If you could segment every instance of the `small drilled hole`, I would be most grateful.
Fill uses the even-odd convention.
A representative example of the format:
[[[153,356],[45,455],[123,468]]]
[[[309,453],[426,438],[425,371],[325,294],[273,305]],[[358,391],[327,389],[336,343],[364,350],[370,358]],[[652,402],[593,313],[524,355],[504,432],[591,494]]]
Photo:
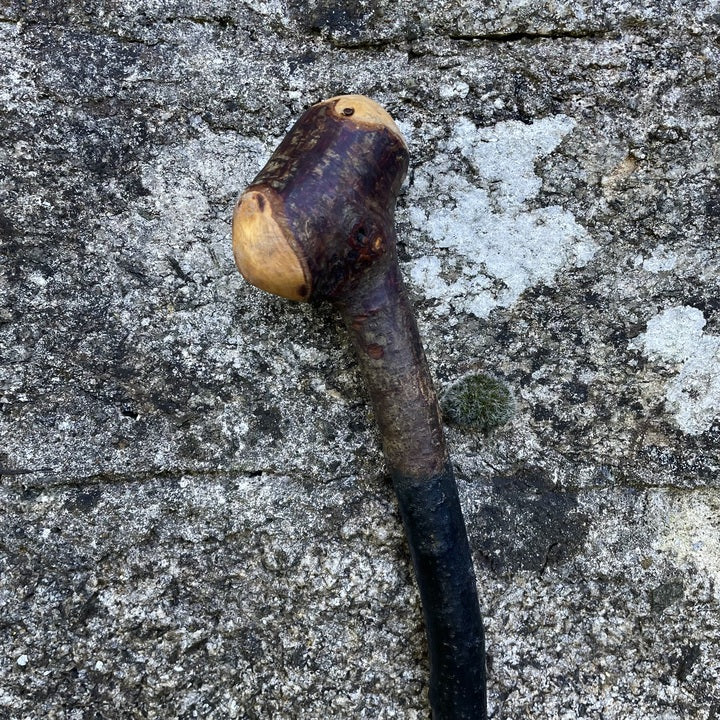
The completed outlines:
[[[343,115],[348,116],[352,116],[354,113],[354,108],[350,107],[347,107],[343,109]]]

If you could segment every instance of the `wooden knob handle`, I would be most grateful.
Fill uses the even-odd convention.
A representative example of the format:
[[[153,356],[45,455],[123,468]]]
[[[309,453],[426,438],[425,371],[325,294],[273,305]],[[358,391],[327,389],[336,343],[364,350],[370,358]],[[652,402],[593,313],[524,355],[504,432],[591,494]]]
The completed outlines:
[[[407,170],[408,152],[404,139],[390,115],[374,101],[361,95],[346,95],[332,98],[312,106],[301,116],[237,203],[233,219],[233,250],[239,270],[248,281],[265,290],[293,300],[339,299],[369,270],[395,260],[395,249],[393,228],[396,197]]]

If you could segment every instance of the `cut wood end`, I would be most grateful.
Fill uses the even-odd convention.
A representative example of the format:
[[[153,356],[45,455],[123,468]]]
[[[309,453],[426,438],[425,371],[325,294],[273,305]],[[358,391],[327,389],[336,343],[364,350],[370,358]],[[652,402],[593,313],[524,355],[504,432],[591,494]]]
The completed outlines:
[[[375,128],[386,128],[399,138],[406,147],[406,144],[401,132],[391,116],[383,107],[373,100],[363,95],[341,95],[329,99],[320,104],[332,104],[334,113],[359,125],[371,126]]]
[[[283,229],[276,218],[269,198],[262,191],[252,190],[243,194],[239,200],[234,211],[232,228],[234,257],[238,269],[247,281],[263,290],[292,300],[303,301],[308,300],[310,293],[310,284],[302,264],[294,248],[288,231]]]

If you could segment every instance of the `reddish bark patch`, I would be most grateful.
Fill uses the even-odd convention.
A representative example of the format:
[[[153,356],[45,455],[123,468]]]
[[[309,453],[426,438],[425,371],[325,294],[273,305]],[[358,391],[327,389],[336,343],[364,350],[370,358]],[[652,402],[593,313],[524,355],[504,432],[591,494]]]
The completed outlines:
[[[367,352],[370,357],[377,360],[381,359],[384,355],[384,349],[381,345],[373,343],[367,347]]]

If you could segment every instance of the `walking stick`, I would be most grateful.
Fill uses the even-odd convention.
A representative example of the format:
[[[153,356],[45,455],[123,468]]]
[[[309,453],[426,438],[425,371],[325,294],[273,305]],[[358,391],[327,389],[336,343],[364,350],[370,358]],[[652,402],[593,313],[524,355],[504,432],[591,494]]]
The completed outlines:
[[[482,720],[487,717],[484,638],[471,555],[451,464],[448,458],[437,400],[414,317],[398,266],[394,222],[395,202],[408,166],[408,148],[395,122],[381,106],[362,95],[336,96],[309,108],[292,127],[266,165],[236,203],[233,220],[233,248],[238,269],[249,282],[269,292],[297,301],[328,300],[338,309],[350,333],[368,387],[381,432],[383,448],[405,527],[423,607],[431,668],[429,697],[434,720]]]

